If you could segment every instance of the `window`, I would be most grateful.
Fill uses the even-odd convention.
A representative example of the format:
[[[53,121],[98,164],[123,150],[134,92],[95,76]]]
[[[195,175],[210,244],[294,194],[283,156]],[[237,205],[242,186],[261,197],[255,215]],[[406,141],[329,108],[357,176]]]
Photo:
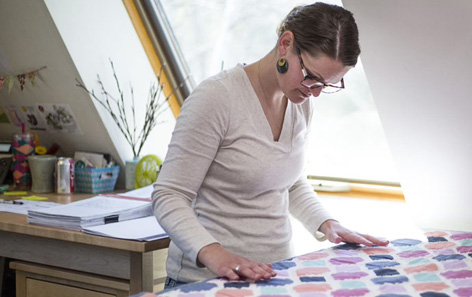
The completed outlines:
[[[232,67],[238,63],[252,63],[262,57],[275,46],[277,39],[276,29],[281,21],[294,5],[292,0],[251,1],[247,0],[160,0],[175,37],[178,42],[195,84],[223,69]],[[313,176],[332,177],[338,179],[361,181],[371,181],[383,183],[396,183],[398,180],[395,169],[361,62],[345,76],[346,90],[333,94],[325,94],[309,100],[316,100],[316,108],[311,137],[311,143],[308,148],[308,175]],[[341,5],[340,0],[326,2]]]

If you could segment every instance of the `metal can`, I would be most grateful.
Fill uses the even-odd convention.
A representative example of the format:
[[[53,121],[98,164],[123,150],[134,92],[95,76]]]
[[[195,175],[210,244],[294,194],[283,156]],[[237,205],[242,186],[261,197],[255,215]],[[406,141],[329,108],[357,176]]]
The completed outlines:
[[[55,169],[55,183],[56,193],[61,194],[67,194],[74,193],[74,160],[71,158],[59,157],[56,162]]]

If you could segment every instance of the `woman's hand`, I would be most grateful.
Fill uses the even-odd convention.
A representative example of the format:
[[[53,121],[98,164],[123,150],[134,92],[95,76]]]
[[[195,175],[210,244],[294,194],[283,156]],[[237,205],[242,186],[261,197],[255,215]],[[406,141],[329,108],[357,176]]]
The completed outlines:
[[[240,277],[247,278],[257,281],[263,279],[267,280],[277,275],[273,270],[271,264],[262,264],[231,253],[225,249],[218,243],[214,243],[204,247],[200,251],[198,255],[198,261],[219,277],[225,277],[231,280],[239,280]]]
[[[385,246],[389,244],[389,241],[387,240],[364,234],[359,233],[348,229],[344,227],[338,222],[334,220],[327,220],[320,226],[319,231],[323,233],[327,236],[329,241],[337,244],[342,242],[351,243],[355,243],[362,244],[368,246],[378,245],[381,246]]]

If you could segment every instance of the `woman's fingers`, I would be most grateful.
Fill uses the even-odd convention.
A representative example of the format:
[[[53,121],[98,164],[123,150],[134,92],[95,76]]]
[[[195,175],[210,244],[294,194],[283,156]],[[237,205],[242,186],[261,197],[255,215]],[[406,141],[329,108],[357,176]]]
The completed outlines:
[[[239,275],[239,269],[238,271],[234,269],[229,268],[228,270],[227,268],[227,272],[225,276],[229,279],[232,280],[239,280],[240,276]],[[237,267],[238,269],[240,268],[238,267]]]
[[[387,239],[383,238],[381,238],[373,236],[367,234],[363,234],[364,237],[376,245],[382,246],[386,246],[390,243],[389,242]]]
[[[329,241],[338,244],[342,242],[355,243],[362,244],[368,246],[372,246],[376,245],[385,246],[389,244],[388,240],[383,239],[373,236],[352,231],[340,225],[337,221],[329,220],[324,224],[323,229],[328,237]]]
[[[375,244],[369,240],[362,235],[358,233],[354,232],[348,232],[342,235],[342,236],[345,242],[356,243],[365,245],[366,246],[372,246]]]
[[[276,276],[276,272],[272,270],[272,265],[268,265],[254,262],[250,262],[240,265],[238,265],[234,270],[235,273],[246,278],[252,279],[256,281],[258,280],[265,279],[269,279],[272,277]]]
[[[226,277],[231,280],[237,280],[241,278],[246,278],[256,280],[269,279],[277,274],[273,270],[271,264],[266,264],[258,263],[232,253],[223,248],[220,244],[211,244],[201,249],[198,255],[198,262],[207,267],[211,271],[218,276],[222,277]]]
[[[265,279],[269,279],[272,277],[276,276],[276,272],[274,271],[273,271],[272,267],[264,264],[259,264],[252,270],[261,275],[261,278]]]
[[[362,244],[368,246],[372,246],[376,245],[381,246],[385,246],[389,244],[389,240],[383,239],[373,236],[366,234],[356,233],[358,232],[347,231],[349,232],[344,232],[339,235],[342,239],[342,241],[351,243],[355,243]]]

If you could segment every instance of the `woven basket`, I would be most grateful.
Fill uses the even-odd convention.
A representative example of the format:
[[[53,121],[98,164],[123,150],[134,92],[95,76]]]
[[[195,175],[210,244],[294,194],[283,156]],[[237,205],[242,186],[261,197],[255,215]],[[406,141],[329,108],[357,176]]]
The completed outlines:
[[[120,169],[120,166],[114,166],[114,167],[94,169],[80,168],[75,168],[75,192],[82,193],[100,193],[111,192],[114,190],[119,173]]]

